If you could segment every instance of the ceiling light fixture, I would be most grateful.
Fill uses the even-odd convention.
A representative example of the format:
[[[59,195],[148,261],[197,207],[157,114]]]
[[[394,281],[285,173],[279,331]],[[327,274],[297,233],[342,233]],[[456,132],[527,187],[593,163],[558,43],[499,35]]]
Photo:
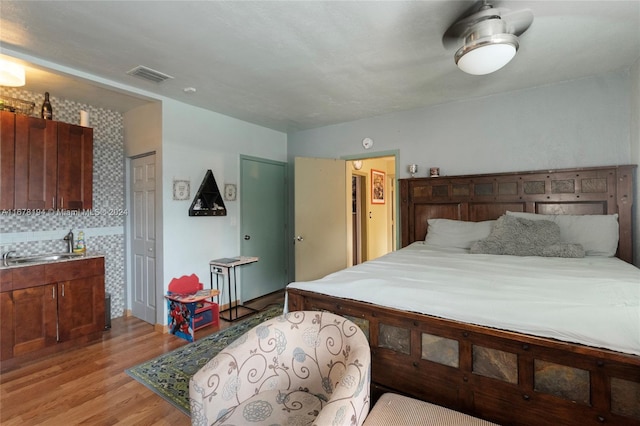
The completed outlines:
[[[495,72],[503,67],[513,59],[519,47],[518,37],[507,32],[505,23],[498,15],[492,15],[474,25],[469,33],[465,38],[463,47],[458,50],[454,57],[457,66],[463,71],[469,74],[476,75],[483,75]]]
[[[529,9],[512,10],[500,7],[495,7],[486,0],[476,2],[465,13],[446,30],[443,36],[443,44],[446,49],[456,47],[454,59],[457,66],[464,72],[474,75],[484,75],[497,71],[509,63],[515,56],[519,48],[519,38],[530,26],[534,20],[533,12]]]
[[[25,76],[25,68],[21,65],[0,58],[0,85],[3,86],[15,87],[24,86],[26,81]]]

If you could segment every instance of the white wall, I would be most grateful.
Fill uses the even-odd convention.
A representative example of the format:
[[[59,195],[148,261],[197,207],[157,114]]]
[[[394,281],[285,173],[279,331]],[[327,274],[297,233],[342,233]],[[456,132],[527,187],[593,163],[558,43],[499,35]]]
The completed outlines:
[[[372,151],[400,149],[400,178],[410,177],[406,167],[410,163],[417,163],[420,168],[419,176],[425,176],[429,167],[439,166],[443,175],[447,175],[623,164],[630,163],[630,76],[627,71],[554,85],[398,113],[289,134],[288,153],[290,159],[296,156],[337,157],[345,155],[361,155],[365,153],[360,141],[366,136],[375,139]]]
[[[124,114],[124,148],[126,157],[131,157],[154,152],[160,152],[162,144],[162,102],[153,102],[131,110]]]
[[[241,154],[279,161],[286,161],[287,138],[285,134],[172,100],[163,100],[162,134],[163,138],[162,151],[163,231],[164,259],[163,274],[163,288],[165,292],[170,280],[175,277],[196,273],[207,287],[210,281],[209,260],[240,255],[239,201],[242,188],[238,186],[238,201],[225,201],[228,216],[188,217],[188,210],[207,170],[211,169],[221,191],[226,183],[239,184],[239,167]],[[172,179],[185,179],[191,182],[191,199],[187,201],[176,201],[172,199]]]

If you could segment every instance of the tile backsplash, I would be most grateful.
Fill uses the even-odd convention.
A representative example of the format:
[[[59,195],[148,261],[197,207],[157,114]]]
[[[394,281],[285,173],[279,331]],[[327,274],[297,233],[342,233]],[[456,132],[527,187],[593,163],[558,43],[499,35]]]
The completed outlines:
[[[0,251],[14,250],[20,255],[25,255],[66,250],[66,242],[62,239],[71,228],[76,235],[80,230],[84,231],[88,251],[99,252],[105,255],[105,273],[106,291],[111,294],[111,317],[118,317],[124,315],[125,299],[125,241],[124,228],[128,213],[125,208],[125,168],[123,122],[123,117],[121,113],[76,102],[50,93],[54,120],[80,125],[80,110],[89,112],[89,126],[94,130],[93,189],[93,209],[89,211],[66,211],[31,214],[12,212],[0,212]],[[39,116],[40,107],[44,99],[44,93],[34,93],[14,88],[0,88],[0,95],[35,102],[34,115]]]

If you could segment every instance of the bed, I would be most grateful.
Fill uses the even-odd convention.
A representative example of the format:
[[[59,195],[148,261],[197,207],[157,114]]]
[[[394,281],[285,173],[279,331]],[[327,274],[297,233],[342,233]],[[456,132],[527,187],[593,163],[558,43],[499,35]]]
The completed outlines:
[[[603,424],[640,425],[640,311],[637,304],[640,293],[640,271],[632,265],[632,214],[635,165],[412,179],[400,179],[402,250],[308,283],[291,283],[287,288],[288,310],[326,310],[348,317],[365,329],[371,346],[373,396],[392,391],[438,404],[506,425],[576,425]],[[579,232],[586,257],[559,258],[555,255],[517,256],[487,254],[485,244],[497,235],[496,228],[512,222],[524,226],[545,226],[578,231],[585,228],[575,224],[583,220],[596,220],[585,224],[589,232]],[[600,291],[610,309],[579,317],[578,305],[589,305]],[[605,237],[605,229],[618,231],[614,244]],[[458,235],[455,231],[466,226],[470,228]],[[500,299],[505,295],[516,296],[515,300]],[[494,292],[479,291],[483,285]],[[564,240],[557,245],[567,248]]]

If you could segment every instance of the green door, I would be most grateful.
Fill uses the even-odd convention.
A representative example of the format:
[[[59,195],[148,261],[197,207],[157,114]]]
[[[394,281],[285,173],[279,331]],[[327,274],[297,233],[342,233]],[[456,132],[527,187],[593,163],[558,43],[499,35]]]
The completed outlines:
[[[242,276],[241,284],[241,299],[242,303],[284,288],[287,283],[286,204],[286,163],[245,156],[241,156],[240,161],[241,177],[239,191],[240,198],[241,238],[241,256],[258,256],[260,261],[238,268]]]

